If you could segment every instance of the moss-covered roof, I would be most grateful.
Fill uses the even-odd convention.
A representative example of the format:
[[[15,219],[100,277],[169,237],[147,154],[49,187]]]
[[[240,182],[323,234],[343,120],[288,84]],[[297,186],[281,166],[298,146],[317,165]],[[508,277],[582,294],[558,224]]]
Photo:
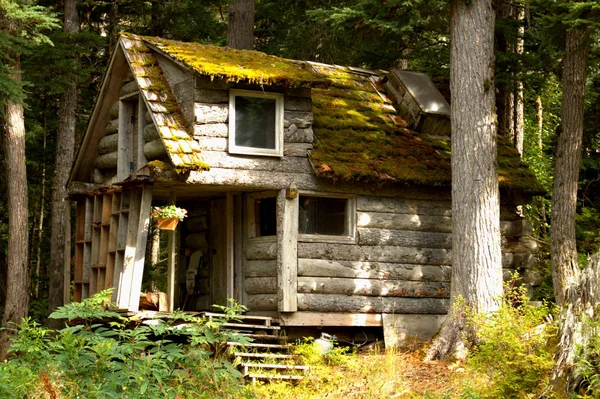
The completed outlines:
[[[183,63],[201,75],[230,82],[255,83],[288,87],[310,87],[314,114],[313,126],[315,142],[309,157],[316,173],[320,178],[352,182],[364,182],[381,184],[396,183],[435,186],[449,186],[451,181],[450,140],[437,139],[406,128],[407,124],[397,113],[392,102],[378,82],[383,73],[352,68],[283,59],[258,52],[174,41],[158,38],[121,34],[130,64],[149,103],[154,102],[165,107],[151,107],[164,142],[175,165],[200,165],[204,167],[197,144],[185,130],[182,116],[152,53],[153,47],[175,60]],[[499,137],[498,144],[499,181],[502,188],[534,194],[544,192],[533,174],[521,160],[517,151],[509,142]]]
[[[165,77],[153,53],[138,36],[126,33],[121,33],[121,43],[126,57],[154,122],[174,167],[179,170],[200,169],[209,169],[208,165],[203,162],[200,152],[200,146],[190,133],[180,109]]]

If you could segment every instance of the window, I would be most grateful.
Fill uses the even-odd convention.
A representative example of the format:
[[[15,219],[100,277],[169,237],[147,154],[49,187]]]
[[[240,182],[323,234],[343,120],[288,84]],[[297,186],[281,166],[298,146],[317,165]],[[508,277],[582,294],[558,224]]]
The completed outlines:
[[[283,94],[246,91],[242,90],[231,90],[230,95],[229,124],[229,153],[275,156],[283,156]]]
[[[277,202],[276,193],[270,192],[248,194],[248,238],[269,237],[275,237],[277,234]]]
[[[298,230],[301,240],[306,241],[353,241],[355,236],[355,212],[354,199],[349,197],[335,197],[311,195],[299,195],[299,211]]]

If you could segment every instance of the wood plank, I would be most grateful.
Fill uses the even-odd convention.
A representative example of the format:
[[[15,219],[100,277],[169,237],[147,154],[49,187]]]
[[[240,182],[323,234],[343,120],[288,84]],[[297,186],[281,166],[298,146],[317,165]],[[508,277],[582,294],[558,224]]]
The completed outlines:
[[[336,244],[318,243],[304,243],[300,242],[298,245],[298,257],[302,258],[321,259],[343,261],[395,262],[406,264],[445,265],[451,265],[451,251],[448,249],[440,249],[386,246],[367,246]]]
[[[144,185],[142,189],[140,200],[140,204],[138,210],[139,214],[136,218],[138,222],[136,240],[135,256],[133,266],[129,300],[129,304],[128,311],[137,312],[139,308],[139,304],[144,266],[147,239],[150,226],[150,214],[153,190],[152,185]]]
[[[277,281],[278,295],[278,310],[281,312],[293,312],[297,310],[297,301],[296,297],[298,288],[297,269],[298,215],[298,195],[293,198],[286,198],[286,188],[279,191],[277,198],[277,263],[278,277]]]
[[[299,277],[297,292],[304,294],[323,294],[391,297],[435,298],[448,298],[450,294],[450,282],[432,282],[389,280],[359,279],[322,277]]]
[[[327,312],[358,313],[386,313],[427,314],[446,314],[449,307],[449,300],[444,298],[419,298],[377,297],[334,295],[310,294],[298,294],[298,311]]]
[[[334,313],[312,312],[296,312],[288,314],[281,314],[279,317],[283,326],[329,326],[352,327],[382,327],[382,317],[380,314],[366,313]]]
[[[385,229],[434,232],[447,233],[452,233],[452,220],[450,216],[443,216],[437,215],[431,216],[427,215],[407,214],[386,213],[378,212],[357,212],[357,227]]]
[[[435,248],[452,249],[452,237],[451,233],[424,232],[417,231],[391,230],[363,228],[358,228],[359,237],[358,244],[368,246],[394,246],[405,247],[428,248]]]
[[[391,213],[417,215],[442,216],[451,216],[451,204],[450,200],[442,200],[438,201],[380,197],[370,196],[359,196],[357,199],[357,211],[370,212]]]
[[[436,266],[394,263],[361,261],[337,261],[321,259],[312,259],[300,258],[298,261],[298,275],[304,277],[329,277],[379,279],[391,279],[413,281],[432,281],[449,282],[451,275],[451,266],[446,266],[442,265]],[[254,268],[262,273],[270,270],[268,265],[258,263]],[[269,275],[264,274],[265,277]]]
[[[245,266],[244,275],[246,278],[259,277],[277,277],[277,261],[273,259],[274,260],[252,260],[246,261]]]

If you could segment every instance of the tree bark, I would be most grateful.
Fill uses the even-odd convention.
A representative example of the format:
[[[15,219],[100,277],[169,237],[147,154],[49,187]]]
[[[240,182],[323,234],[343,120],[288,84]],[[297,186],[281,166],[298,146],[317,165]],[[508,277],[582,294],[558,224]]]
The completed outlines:
[[[577,281],[579,272],[576,243],[575,218],[577,193],[583,131],[585,83],[587,74],[587,62],[589,51],[587,43],[590,33],[588,29],[582,28],[572,28],[567,31],[566,44],[566,51],[563,62],[564,66],[562,82],[563,89],[562,100],[562,115],[561,122],[563,130],[558,139],[556,158],[555,174],[552,197],[551,252],[554,292],[556,303],[561,306],[564,302],[567,289]]]
[[[227,37],[227,46],[239,49],[253,49],[254,41],[253,31],[254,27],[255,1],[253,0],[232,0],[229,10],[229,15]]]
[[[73,81],[60,98],[58,115],[59,121],[56,142],[56,152],[54,174],[52,179],[51,230],[51,252],[49,270],[49,300],[48,304],[49,312],[53,311],[58,307],[64,305],[65,276],[67,260],[65,253],[66,234],[69,221],[66,216],[70,201],[66,199],[67,195],[66,185],[73,160],[75,143],[76,112],[77,102],[77,85]],[[69,34],[76,34],[79,30],[79,25],[76,4],[76,0],[65,0],[64,21],[64,31]],[[49,318],[49,326],[59,328],[63,322]]]
[[[8,99],[6,104],[4,121],[5,139],[5,160],[7,171],[7,198],[8,220],[8,265],[6,285],[6,300],[2,324],[3,328],[13,328],[15,323],[20,323],[21,319],[27,315],[29,293],[28,262],[28,201],[25,153],[25,131],[23,106]],[[0,360],[6,359],[8,348],[10,344],[10,331],[3,330],[0,339]],[[20,81],[20,66],[19,55],[9,55],[10,62],[14,68],[16,74],[11,77]]]
[[[524,148],[524,90],[523,81],[521,77],[522,71],[520,67],[515,76],[514,103],[514,143],[522,159]],[[525,9],[523,5],[517,2],[516,7],[515,15],[520,25],[519,26],[517,32],[516,52],[518,55],[522,55],[524,51],[524,29]]]
[[[464,304],[481,313],[491,312],[497,309],[502,290],[500,215],[496,141],[494,73],[494,32],[495,16],[491,0],[467,2],[460,0],[453,0],[451,8],[451,80],[452,106],[451,111],[452,133],[452,219],[453,223],[451,300],[453,308],[427,354],[428,360],[444,357],[451,354],[462,357],[466,347],[463,334],[466,330],[464,314],[459,309]]]

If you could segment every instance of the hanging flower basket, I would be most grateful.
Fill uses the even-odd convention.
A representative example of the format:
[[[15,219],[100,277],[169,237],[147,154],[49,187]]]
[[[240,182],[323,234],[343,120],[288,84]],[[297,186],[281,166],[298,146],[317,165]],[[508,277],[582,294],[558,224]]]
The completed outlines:
[[[152,211],[151,216],[156,220],[158,228],[162,230],[175,230],[179,221],[183,220],[187,215],[187,210],[182,208],[177,207],[173,205],[169,205],[164,207],[153,207]]]

